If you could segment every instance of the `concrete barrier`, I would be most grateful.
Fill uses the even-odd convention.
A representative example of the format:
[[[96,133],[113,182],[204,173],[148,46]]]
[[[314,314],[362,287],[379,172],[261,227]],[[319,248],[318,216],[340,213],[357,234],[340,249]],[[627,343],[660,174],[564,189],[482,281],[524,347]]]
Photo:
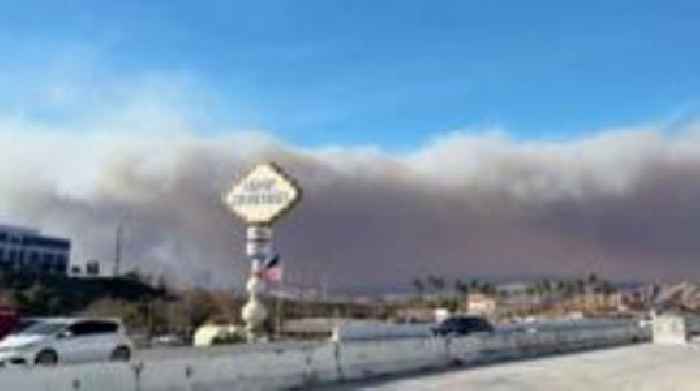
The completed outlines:
[[[649,340],[650,336],[648,332],[641,329],[631,322],[609,324],[607,328],[595,327],[581,329],[571,328],[557,329],[551,328],[545,331],[512,333],[507,333],[480,338],[468,337],[450,339],[449,348],[449,355],[452,361],[467,364],[489,363],[506,360],[530,358],[549,354],[573,352],[580,350],[628,344]]]
[[[303,387],[310,384],[336,381],[338,377],[337,355],[334,344],[268,351],[253,352],[232,356],[219,356],[205,360],[172,360],[154,363],[146,363],[142,372],[140,382],[141,390],[147,391],[205,390],[209,391],[268,390],[284,389],[292,387]]]
[[[136,390],[136,382],[129,364],[121,363],[108,363],[106,364],[92,364],[43,369],[6,368],[0,371],[0,390],[53,391],[53,390],[62,391],[98,390],[103,391]]]
[[[230,350],[237,353],[207,355],[197,349],[191,358],[179,350],[174,359],[166,359],[164,354],[158,360],[130,363],[111,363],[49,368],[0,370],[0,390],[45,391],[73,391],[88,390],[111,391],[207,391],[268,390],[299,388],[319,384],[436,368],[444,368],[454,363],[470,365],[529,358],[548,354],[572,352],[577,350],[626,344],[650,339],[649,333],[631,322],[621,323],[612,323],[554,327],[543,327],[535,332],[501,332],[489,336],[450,338],[429,337],[415,338],[396,338],[387,340],[334,342],[315,344],[269,344]]]
[[[445,346],[445,340],[441,338],[426,337],[424,338],[410,338],[380,341],[356,341],[339,344],[339,364],[341,380],[360,379],[380,375],[442,367],[447,366],[449,359]]]
[[[653,342],[656,344],[686,344],[689,339],[689,334],[685,319],[683,316],[675,315],[662,315],[655,318],[653,322]]]
[[[308,351],[306,384],[320,384],[333,382],[344,379],[342,370],[340,357],[341,351],[341,346],[337,343],[329,343],[322,346],[318,346]]]

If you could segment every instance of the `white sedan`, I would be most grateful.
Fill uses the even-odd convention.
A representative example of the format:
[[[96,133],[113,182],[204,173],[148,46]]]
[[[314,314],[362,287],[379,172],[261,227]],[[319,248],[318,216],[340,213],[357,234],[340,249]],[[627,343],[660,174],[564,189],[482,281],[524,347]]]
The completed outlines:
[[[12,365],[38,365],[51,366],[60,363],[81,363],[110,360],[115,361],[129,361],[133,350],[133,345],[126,335],[125,330],[120,321],[112,319],[78,319],[59,318],[55,319],[42,319],[16,334],[11,334],[0,342],[0,368]]]

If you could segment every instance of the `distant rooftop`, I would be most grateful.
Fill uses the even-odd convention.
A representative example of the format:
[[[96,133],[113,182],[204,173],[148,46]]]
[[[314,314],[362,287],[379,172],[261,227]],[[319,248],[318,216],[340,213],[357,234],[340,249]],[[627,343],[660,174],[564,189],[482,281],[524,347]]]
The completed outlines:
[[[0,224],[0,233],[10,233],[17,234],[25,236],[30,236],[40,238],[54,239],[59,240],[63,240],[68,241],[69,239],[53,235],[48,235],[41,232],[40,230],[24,226],[4,224]]]
[[[11,231],[16,233],[29,234],[39,234],[40,232],[39,230],[31,228],[21,226],[13,225],[0,224],[0,231]]]

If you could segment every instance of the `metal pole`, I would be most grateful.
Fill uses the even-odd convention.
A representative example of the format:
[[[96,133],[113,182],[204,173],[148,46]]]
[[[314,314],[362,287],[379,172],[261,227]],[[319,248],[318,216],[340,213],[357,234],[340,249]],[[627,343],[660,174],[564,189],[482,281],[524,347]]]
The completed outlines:
[[[282,318],[282,301],[280,297],[280,293],[279,291],[276,297],[276,330],[276,339],[280,339],[281,338]]]
[[[247,282],[246,288],[249,294],[249,300],[242,310],[242,317],[246,323],[246,334],[248,342],[252,343],[258,341],[262,335],[261,328],[268,314],[259,297],[265,290],[265,283],[262,277],[263,266],[262,261],[272,255],[272,228],[263,226],[249,226],[246,232],[246,252],[251,261],[251,273]]]
[[[120,266],[121,256],[122,236],[123,230],[123,220],[118,223],[116,234],[115,253],[115,260],[113,273],[113,277],[118,277],[120,270],[119,271]]]

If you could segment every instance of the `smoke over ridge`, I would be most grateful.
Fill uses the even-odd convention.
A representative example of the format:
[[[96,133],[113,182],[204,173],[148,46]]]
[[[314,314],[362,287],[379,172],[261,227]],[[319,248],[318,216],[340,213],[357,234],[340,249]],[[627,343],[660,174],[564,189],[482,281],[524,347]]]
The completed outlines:
[[[286,144],[262,132],[247,132],[202,136],[188,130],[134,133],[80,132],[31,128],[26,124],[0,120],[0,145],[4,145],[0,170],[0,213],[5,223],[25,224],[74,239],[74,262],[92,258],[112,261],[116,226],[122,221],[125,228],[124,257],[125,266],[166,273],[185,281],[214,286],[241,285],[248,267],[243,254],[243,226],[221,205],[220,196],[240,174],[259,161],[274,159],[301,182],[305,197],[299,207],[277,225],[275,243],[283,255],[289,279],[309,283],[327,278],[330,287],[339,290],[363,287],[397,287],[427,273],[447,276],[572,274],[596,271],[612,278],[700,278],[700,123],[690,122],[671,130],[656,126],[612,130],[572,141],[517,141],[496,131],[476,134],[457,132],[440,137],[410,154],[391,154],[375,148],[302,148]]]

